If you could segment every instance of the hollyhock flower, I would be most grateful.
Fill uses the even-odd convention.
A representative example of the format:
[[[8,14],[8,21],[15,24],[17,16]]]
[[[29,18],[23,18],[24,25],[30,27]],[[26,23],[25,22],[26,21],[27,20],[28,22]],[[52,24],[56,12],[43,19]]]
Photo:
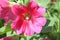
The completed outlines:
[[[40,33],[42,29],[42,25],[43,27],[46,23],[46,20],[43,16],[43,15],[45,12],[46,11],[44,7],[40,6],[38,6],[38,4],[36,2],[32,1],[28,4],[28,6],[19,5],[15,5],[12,7],[12,11],[17,17],[15,21],[14,19],[14,21],[11,25],[12,29],[16,31],[18,35],[19,34],[25,34],[29,36],[31,36],[35,33],[33,32]]]
[[[9,5],[9,1],[7,0],[0,0],[0,6],[4,7],[8,7]]]
[[[0,18],[4,19],[5,16],[7,11],[5,10],[10,9],[8,8],[9,7],[9,2],[7,0],[0,0]],[[2,11],[4,9],[4,11]],[[2,12],[4,12],[3,14]],[[5,11],[5,12],[4,12]]]
[[[51,40],[48,38],[44,38],[41,40]]]
[[[56,2],[56,0],[51,0],[51,2]]]
[[[11,10],[10,3],[9,4],[8,0],[0,0],[0,18],[4,19],[5,20],[5,24],[10,20],[14,20],[15,19],[15,15],[13,14]]]
[[[0,40],[14,40],[14,37],[3,37],[5,38],[1,38]]]

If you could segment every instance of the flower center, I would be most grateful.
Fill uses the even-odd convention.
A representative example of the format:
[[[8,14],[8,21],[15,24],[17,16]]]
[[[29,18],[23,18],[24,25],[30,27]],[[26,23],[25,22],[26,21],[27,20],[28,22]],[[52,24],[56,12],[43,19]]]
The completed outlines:
[[[30,20],[31,17],[30,14],[26,14],[28,13],[24,14],[24,19],[26,20]]]

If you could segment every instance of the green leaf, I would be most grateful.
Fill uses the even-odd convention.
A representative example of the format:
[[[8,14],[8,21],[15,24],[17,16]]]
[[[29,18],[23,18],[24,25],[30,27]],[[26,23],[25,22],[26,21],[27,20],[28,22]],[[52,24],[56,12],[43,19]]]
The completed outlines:
[[[0,29],[4,24],[4,19],[3,21],[0,17]]]
[[[11,2],[17,2],[17,0],[8,0]]]
[[[18,0],[17,3],[18,4],[23,5],[23,0]]]
[[[50,22],[48,26],[54,26],[54,23],[58,20],[56,16],[54,14],[54,17],[50,17]]]
[[[6,26],[5,32],[12,31],[11,26],[10,26],[12,21],[9,21],[7,25]]]
[[[28,5],[28,4],[30,0],[23,0],[24,4],[24,5]]]
[[[10,31],[5,34],[8,36],[13,36],[17,35],[15,31]]]
[[[42,0],[35,0],[38,4],[44,6],[46,9],[48,2],[49,4],[50,0],[44,0],[46,1]]]
[[[0,38],[6,37],[6,33],[1,35],[0,34]]]
[[[52,26],[48,26],[44,27],[41,33],[47,33],[52,31]]]
[[[4,27],[0,28],[0,35],[4,34],[5,32],[5,28],[7,27],[3,26]]]
[[[7,25],[8,26],[4,26],[0,28],[0,35],[1,35],[9,31],[11,31],[11,25],[10,27],[11,21],[9,21]]]

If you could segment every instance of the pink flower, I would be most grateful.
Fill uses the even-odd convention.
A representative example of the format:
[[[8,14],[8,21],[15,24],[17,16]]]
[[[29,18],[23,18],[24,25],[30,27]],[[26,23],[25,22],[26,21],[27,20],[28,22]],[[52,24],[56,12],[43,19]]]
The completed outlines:
[[[19,5],[15,5],[12,7],[12,11],[17,17],[15,21],[13,22],[11,26],[13,27],[11,28],[17,32],[17,34],[25,34],[29,36],[31,36],[35,33],[33,32],[40,33],[42,29],[42,25],[43,27],[46,23],[46,20],[43,16],[43,15],[45,12],[45,8],[41,7],[43,6],[38,6],[38,4],[32,1],[32,2],[29,3],[28,6]]]
[[[4,7],[8,7],[9,5],[9,4],[8,0],[0,0],[0,6]]]
[[[12,37],[3,37],[5,38],[1,38],[0,40],[14,40],[14,38]]]
[[[6,0],[0,0],[0,18],[4,19],[5,16],[9,10],[9,2]]]
[[[9,20],[14,20],[15,19],[15,15],[13,14],[11,10],[10,3],[9,4],[8,0],[0,0],[0,18],[4,19],[5,20],[5,24],[7,24]]]
[[[56,2],[56,0],[51,0],[51,2]]]

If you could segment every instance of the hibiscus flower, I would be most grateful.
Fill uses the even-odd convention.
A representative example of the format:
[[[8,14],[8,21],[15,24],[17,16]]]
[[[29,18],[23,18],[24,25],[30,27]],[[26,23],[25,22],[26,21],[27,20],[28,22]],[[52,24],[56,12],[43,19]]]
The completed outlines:
[[[14,40],[14,37],[3,37],[5,38],[1,38],[0,40]]]
[[[8,0],[0,0],[0,18],[4,20],[5,20],[5,24],[7,24],[9,20],[14,20],[15,19],[15,15],[12,13],[10,4]]]
[[[51,0],[51,2],[56,2],[56,0]]]
[[[11,25],[12,29],[16,31],[18,35],[19,34],[25,34],[29,36],[32,36],[36,31],[36,33],[40,33],[42,29],[42,27],[46,24],[46,20],[43,16],[43,15],[45,12],[46,11],[44,7],[40,6],[38,6],[38,4],[36,2],[32,1],[26,6],[20,5],[14,5],[12,8],[12,12],[17,16],[16,21],[15,19]]]

